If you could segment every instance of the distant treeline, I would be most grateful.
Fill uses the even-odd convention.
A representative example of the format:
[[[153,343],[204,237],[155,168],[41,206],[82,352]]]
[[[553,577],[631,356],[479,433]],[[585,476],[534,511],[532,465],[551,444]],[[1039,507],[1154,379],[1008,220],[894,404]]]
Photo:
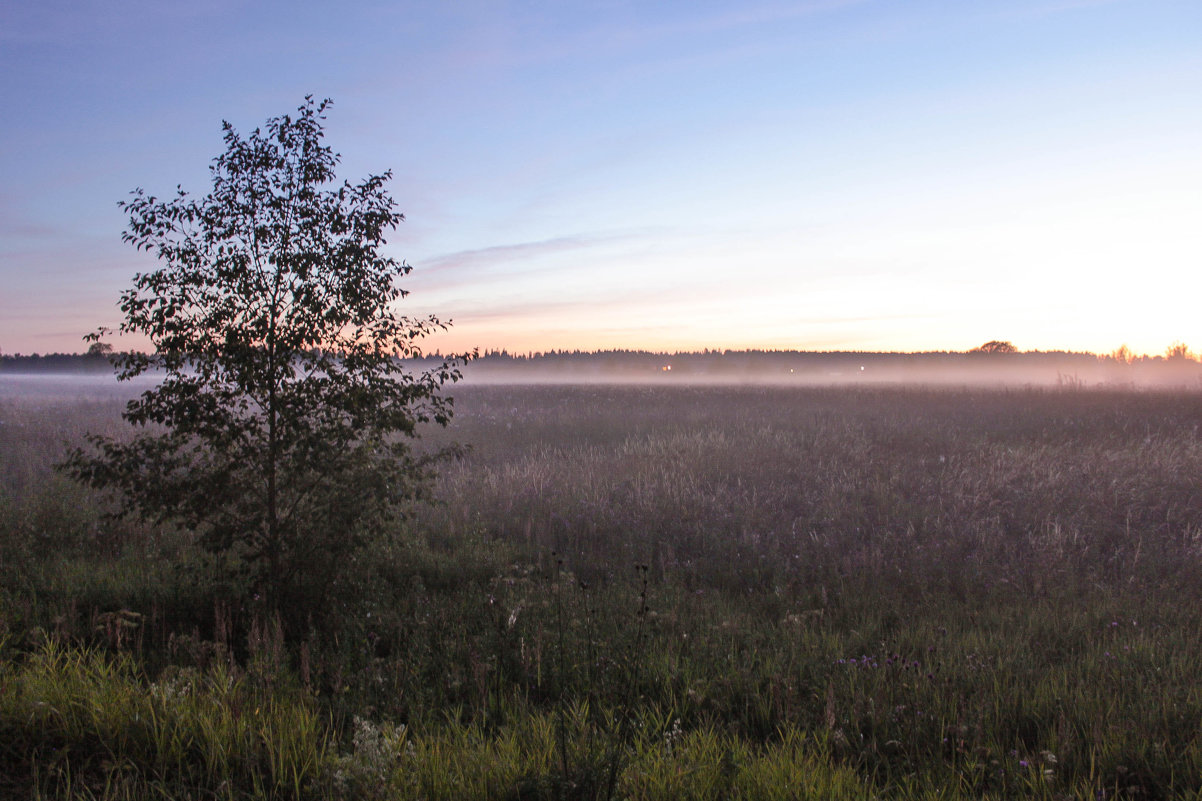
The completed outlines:
[[[633,369],[661,372],[783,371],[837,369],[904,365],[929,366],[945,366],[953,364],[1056,363],[1067,365],[1094,365],[1102,358],[1094,354],[1056,351],[1011,352],[1001,353],[943,351],[911,353],[887,352],[770,350],[709,350],[671,353],[635,350],[584,351],[558,351],[515,354],[503,350],[484,352],[476,364],[495,366],[509,365],[534,367],[579,366],[591,368],[624,370]]]
[[[98,373],[111,372],[113,368],[106,356],[102,354],[78,354],[56,353],[41,355],[35,353],[31,355],[0,355],[0,372],[21,373]]]
[[[633,380],[689,378],[727,380],[796,380],[939,381],[984,380],[1051,382],[1072,384],[1082,382],[1196,381],[1202,378],[1202,365],[1183,347],[1164,356],[1131,356],[1126,350],[1107,355],[1060,351],[977,350],[967,352],[945,351],[910,353],[884,352],[768,350],[709,350],[669,353],[638,350],[577,351],[555,350],[544,352],[513,353],[503,350],[486,351],[468,365],[464,373],[470,378],[519,381],[533,378],[575,380]],[[99,373],[113,369],[104,354],[0,355],[0,373]],[[416,369],[436,366],[448,357],[436,352],[405,361]]]
[[[514,354],[504,351],[488,351],[467,368],[467,376],[496,380],[543,376],[575,379],[640,378],[652,377],[734,380],[924,381],[989,380],[1071,384],[1082,382],[1123,382],[1152,380],[1193,381],[1202,376],[1202,366],[1183,348],[1176,356],[1131,357],[1126,351],[1104,356],[1086,352],[1001,350],[992,352],[977,349],[969,352],[944,351],[911,353],[839,351],[746,350],[709,350],[671,353],[631,350],[591,351],[553,351],[538,353]]]

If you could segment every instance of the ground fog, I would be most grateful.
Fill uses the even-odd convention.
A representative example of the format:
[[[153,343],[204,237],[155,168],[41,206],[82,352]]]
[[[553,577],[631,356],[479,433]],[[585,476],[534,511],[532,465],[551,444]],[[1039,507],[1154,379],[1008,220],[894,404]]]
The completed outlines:
[[[472,446],[460,460],[444,465],[432,497],[364,553],[340,602],[302,641],[281,641],[237,583],[196,549],[187,531],[105,519],[107,500],[69,484],[50,467],[87,430],[120,431],[120,398],[78,393],[0,395],[0,687],[4,790],[154,785],[173,798],[200,787],[218,797],[543,798],[1189,798],[1202,792],[1202,396],[1195,390],[853,386],[468,385],[455,388],[457,414],[451,428],[426,432],[431,450],[455,440]],[[264,774],[203,736],[224,720],[233,742],[246,704],[273,711],[243,756],[280,772]],[[177,752],[104,699],[119,696],[132,711],[141,700],[197,747]],[[254,775],[276,777],[256,791]]]

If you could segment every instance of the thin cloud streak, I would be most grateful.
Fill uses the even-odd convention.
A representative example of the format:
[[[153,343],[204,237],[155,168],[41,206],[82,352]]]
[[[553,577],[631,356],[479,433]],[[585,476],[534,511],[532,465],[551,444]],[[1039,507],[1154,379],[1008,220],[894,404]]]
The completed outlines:
[[[538,241],[524,242],[467,250],[444,254],[421,260],[422,270],[445,272],[466,271],[485,272],[490,268],[524,259],[533,259],[576,251],[609,242],[620,241],[627,237],[617,236],[606,237],[574,235]]]
[[[496,281],[510,283],[541,274],[560,273],[565,270],[565,263],[579,263],[584,255],[588,261],[609,257],[618,262],[627,256],[614,251],[615,246],[629,247],[656,241],[658,237],[650,231],[620,233],[572,235],[543,240],[523,242],[452,252],[431,257],[410,260],[414,270],[406,287],[415,291],[430,292],[461,288],[472,282]]]

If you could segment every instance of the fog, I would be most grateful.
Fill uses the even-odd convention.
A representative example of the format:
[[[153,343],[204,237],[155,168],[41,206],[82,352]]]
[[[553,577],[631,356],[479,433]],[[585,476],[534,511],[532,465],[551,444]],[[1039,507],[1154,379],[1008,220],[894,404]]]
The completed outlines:
[[[1001,388],[1118,389],[1202,389],[1202,364],[1189,359],[1146,359],[1125,363],[1088,354],[1032,353],[993,355],[953,353],[915,354],[765,352],[663,354],[624,352],[620,353],[558,353],[517,356],[492,353],[463,367],[463,385],[518,384],[644,384],[653,386],[762,384],[785,386],[853,386],[858,385],[993,386]],[[0,369],[0,399],[86,400],[119,400],[131,398],[155,385],[158,376],[146,375],[122,383],[106,371],[23,370]],[[406,363],[415,372],[439,365],[438,358]]]
[[[1072,389],[1103,388],[1202,388],[1202,364],[1189,359],[1169,360],[1158,358],[1125,363],[1088,354],[1050,353],[981,354],[973,353],[947,353],[915,354],[865,353],[740,352],[736,353],[694,353],[670,355],[642,353],[604,354],[547,354],[528,357],[490,356],[467,365],[462,372],[468,384],[593,383],[635,383],[665,386],[696,384],[765,384],[789,386],[888,385],[1035,387]]]
[[[105,373],[57,372],[0,372],[0,400],[27,400],[36,399],[50,401],[90,400],[95,401],[129,399],[156,385],[159,379],[155,376],[144,376],[120,383],[114,375]]]

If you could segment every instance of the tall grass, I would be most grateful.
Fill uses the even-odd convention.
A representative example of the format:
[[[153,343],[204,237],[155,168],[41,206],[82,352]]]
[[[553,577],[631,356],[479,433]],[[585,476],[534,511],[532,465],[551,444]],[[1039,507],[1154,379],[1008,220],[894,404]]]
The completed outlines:
[[[87,649],[68,649],[51,642],[15,663],[7,662],[0,677],[6,689],[0,697],[0,719],[6,745],[0,753],[8,783],[53,797],[129,795],[135,787],[181,790],[215,798],[300,798],[309,796],[331,743],[315,703],[275,686],[269,693],[245,676],[216,665],[204,673],[191,670],[166,671],[157,681],[146,683],[129,657],[112,657]]]
[[[60,429],[34,407],[0,406],[0,420],[24,420],[22,433],[0,432],[23,453],[21,466],[0,466],[0,636],[6,636],[2,726],[14,726],[38,708],[31,670],[80,690],[71,727],[49,718],[4,740],[23,787],[88,797],[130,797],[136,781],[166,797],[227,793],[226,797],[532,798],[605,797],[1170,798],[1202,794],[1202,497],[1202,395],[1186,392],[600,387],[467,387],[452,431],[431,434],[473,443],[472,453],[442,473],[434,506],[417,508],[392,537],[363,553],[330,628],[315,628],[303,642],[275,643],[253,604],[177,532],[111,524],[100,516],[105,503],[48,475]],[[253,700],[277,722],[253,746],[228,718]],[[116,415],[115,407],[66,405],[55,414],[69,433]],[[193,739],[191,751],[144,734],[150,710]],[[258,755],[240,762],[205,756],[206,731]],[[182,676],[208,712],[154,699]],[[38,737],[41,730],[79,742],[66,764]],[[107,697],[142,717],[114,723]],[[120,758],[96,744],[118,742]]]

